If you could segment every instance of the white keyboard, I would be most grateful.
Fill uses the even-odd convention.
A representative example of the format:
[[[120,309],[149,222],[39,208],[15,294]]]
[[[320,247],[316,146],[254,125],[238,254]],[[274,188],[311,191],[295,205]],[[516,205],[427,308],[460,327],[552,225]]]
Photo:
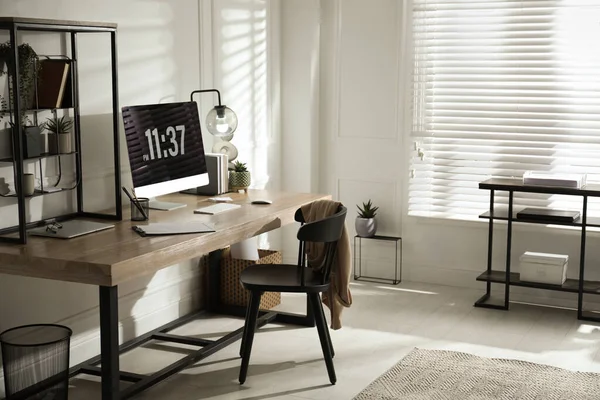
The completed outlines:
[[[213,215],[232,210],[240,208],[241,206],[237,204],[219,203],[213,205],[201,208],[194,210],[194,213],[199,214],[204,214]]]

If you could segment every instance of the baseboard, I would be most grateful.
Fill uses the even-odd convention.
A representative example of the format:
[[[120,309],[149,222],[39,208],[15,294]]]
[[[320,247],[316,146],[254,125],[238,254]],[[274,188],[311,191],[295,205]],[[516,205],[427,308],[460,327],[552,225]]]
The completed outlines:
[[[478,274],[474,271],[455,269],[444,268],[421,265],[415,265],[404,263],[402,273],[402,282],[419,282],[450,286],[461,287],[473,289],[482,288],[481,282],[477,282],[475,279]]]

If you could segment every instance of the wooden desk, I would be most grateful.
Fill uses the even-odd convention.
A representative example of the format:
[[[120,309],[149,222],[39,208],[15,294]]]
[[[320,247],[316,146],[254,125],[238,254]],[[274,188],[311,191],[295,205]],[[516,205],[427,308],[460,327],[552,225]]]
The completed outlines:
[[[207,201],[207,197],[181,194],[165,196],[160,200],[187,204],[187,207],[171,211],[150,210],[150,222],[171,222],[197,220],[214,224],[216,232],[210,233],[147,237],[141,237],[130,228],[136,224],[128,220],[116,223],[114,228],[77,238],[66,240],[31,237],[26,245],[0,245],[0,273],[43,278],[96,285],[100,286],[100,309],[101,355],[70,369],[71,376],[81,373],[100,375],[102,379],[102,400],[111,400],[128,398],[159,382],[167,377],[229,345],[241,337],[242,328],[216,341],[211,341],[172,335],[167,332],[186,323],[198,315],[186,316],[120,346],[118,342],[118,285],[130,279],[147,275],[174,264],[211,253],[212,269],[218,266],[220,249],[234,243],[278,228],[292,222],[295,211],[304,204],[323,199],[330,199],[329,195],[250,190],[247,194],[233,193],[229,194],[241,208],[213,216],[193,214],[194,209],[213,204]],[[204,348],[153,374],[143,376],[119,371],[119,354],[154,339],[198,345]],[[27,397],[33,392],[53,381],[49,380],[20,393],[15,400]],[[270,205],[250,205],[252,198],[268,198],[274,202]],[[278,313],[267,313],[261,318],[260,325],[274,320]],[[119,380],[135,382],[123,392],[119,392]],[[96,365],[102,360],[102,369]]]

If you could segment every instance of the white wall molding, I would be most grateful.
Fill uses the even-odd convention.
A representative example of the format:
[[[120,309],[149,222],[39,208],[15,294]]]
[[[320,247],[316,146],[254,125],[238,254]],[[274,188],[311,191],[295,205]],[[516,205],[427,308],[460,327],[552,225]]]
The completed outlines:
[[[403,39],[403,31],[401,14],[400,9],[402,4],[395,1],[382,1],[378,0],[376,5],[357,2],[353,5],[351,1],[339,1],[335,10],[338,35],[336,46],[337,53],[336,74],[336,85],[337,89],[336,101],[338,110],[336,135],[338,139],[365,139],[377,141],[389,142],[399,146],[402,141],[402,133],[399,128],[402,117],[402,100],[399,95],[400,85],[400,73],[394,74],[394,81],[390,83],[388,87],[393,88],[395,93],[393,111],[393,116],[364,114],[364,118],[374,120],[379,118],[393,120],[394,127],[389,134],[370,134],[366,137],[364,132],[353,131],[349,134],[339,128],[343,124],[340,110],[343,110],[345,101],[342,92],[344,73],[343,65],[353,65],[352,56],[345,60],[344,47],[348,41],[344,39],[345,33],[344,29],[350,25],[344,23],[344,14],[354,11],[351,7],[364,6],[382,10],[393,7],[394,21],[394,35],[396,46],[400,45]],[[401,52],[401,47],[387,49],[396,56],[392,58],[395,71],[400,72]],[[375,104],[383,102],[378,96],[363,100],[368,103]],[[368,75],[363,77],[364,82],[376,82],[378,77],[374,75]],[[384,63],[390,62],[389,58],[381,57],[379,62]],[[353,46],[352,51],[365,49]],[[370,25],[365,25],[366,29]]]

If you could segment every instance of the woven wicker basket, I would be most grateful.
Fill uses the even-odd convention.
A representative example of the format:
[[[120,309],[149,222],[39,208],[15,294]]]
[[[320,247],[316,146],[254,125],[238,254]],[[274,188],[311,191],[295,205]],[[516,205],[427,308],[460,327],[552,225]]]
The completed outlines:
[[[259,254],[259,259],[255,261],[238,259],[233,259],[230,254],[230,250],[226,249],[223,253],[221,261],[221,280],[220,284],[221,300],[223,304],[243,306],[247,306],[249,302],[250,292],[243,288],[239,281],[241,272],[248,266],[256,264],[282,264],[282,256],[280,252],[268,250],[258,250]],[[260,309],[267,309],[273,308],[281,303],[281,294],[277,292],[265,292],[261,298]]]

